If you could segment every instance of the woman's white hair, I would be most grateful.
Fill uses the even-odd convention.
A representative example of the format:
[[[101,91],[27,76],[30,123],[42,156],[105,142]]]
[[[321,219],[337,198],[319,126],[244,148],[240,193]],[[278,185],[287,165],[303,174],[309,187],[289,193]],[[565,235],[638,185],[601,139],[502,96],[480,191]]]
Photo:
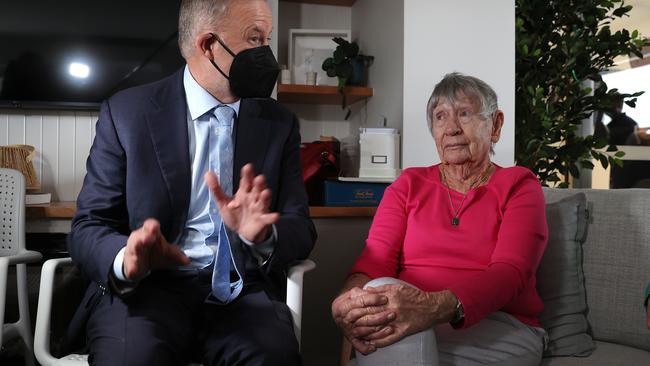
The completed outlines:
[[[494,90],[485,82],[475,77],[466,75],[456,72],[445,75],[441,81],[435,86],[427,104],[427,121],[430,132],[432,129],[432,114],[439,102],[441,98],[444,98],[453,105],[456,101],[457,97],[461,93],[479,106],[479,113],[485,118],[492,117],[498,109],[498,105],[497,96]]]
[[[178,31],[178,38],[179,46],[182,56],[186,59],[192,54],[194,39],[199,32],[207,28],[215,28],[228,12],[228,8],[232,0],[183,0],[180,5]]]

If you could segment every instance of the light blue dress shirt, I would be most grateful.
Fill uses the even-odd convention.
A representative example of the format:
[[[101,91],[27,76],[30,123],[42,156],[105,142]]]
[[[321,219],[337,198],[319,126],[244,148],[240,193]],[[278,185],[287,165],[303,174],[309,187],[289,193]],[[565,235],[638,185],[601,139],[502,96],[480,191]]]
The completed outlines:
[[[206,244],[205,240],[215,229],[208,212],[209,208],[210,193],[204,179],[205,169],[208,165],[209,153],[208,135],[210,131],[210,119],[217,119],[212,112],[221,103],[197,83],[186,65],[183,80],[187,104],[187,122],[189,142],[189,152],[191,168],[191,188],[190,203],[187,220],[181,237],[178,244],[191,261],[189,265],[179,268],[183,269],[204,268],[210,266],[215,257],[216,246]],[[272,254],[277,237],[277,230],[273,224],[273,232],[271,237],[263,243],[255,244],[241,237],[242,241],[251,246],[259,261]],[[125,248],[122,248],[115,258],[113,265],[114,274],[119,280],[128,281],[123,274],[123,260]],[[235,116],[239,115],[240,100],[227,105],[235,111]],[[233,131],[235,130],[236,116],[233,122]]]

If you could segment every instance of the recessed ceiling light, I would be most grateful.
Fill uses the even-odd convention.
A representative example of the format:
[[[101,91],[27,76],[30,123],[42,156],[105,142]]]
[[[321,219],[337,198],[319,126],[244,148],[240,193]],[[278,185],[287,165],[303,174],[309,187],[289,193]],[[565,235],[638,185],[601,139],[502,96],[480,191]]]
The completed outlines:
[[[89,76],[90,70],[89,66],[85,64],[76,62],[74,62],[69,65],[69,71],[70,75],[71,75],[78,78],[86,78]]]

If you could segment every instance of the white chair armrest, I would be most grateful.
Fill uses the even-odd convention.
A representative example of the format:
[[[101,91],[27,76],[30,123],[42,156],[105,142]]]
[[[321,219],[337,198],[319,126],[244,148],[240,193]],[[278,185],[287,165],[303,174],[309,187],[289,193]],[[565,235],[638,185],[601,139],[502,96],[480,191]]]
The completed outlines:
[[[42,258],[41,253],[35,251],[27,250],[22,250],[16,254],[4,257],[9,260],[9,264],[12,265],[22,263],[34,263],[39,262]]]
[[[72,258],[60,258],[47,260],[42,267],[35,329],[34,344],[34,351],[36,358],[41,365],[46,366],[54,364],[59,361],[50,354],[50,329],[52,302],[56,269],[60,266],[65,265],[73,265]]]
[[[7,281],[8,273],[9,261],[7,257],[0,257],[0,346],[2,346],[3,338],[4,318],[5,306]]]
[[[60,258],[46,261],[43,265],[41,276],[40,288],[34,340],[34,352],[38,361],[44,366],[49,366],[61,361],[53,357],[50,352],[50,328],[53,292],[56,269],[60,266],[65,265],[73,265],[71,258]],[[312,260],[307,259],[297,262],[289,268],[287,279],[287,304],[290,309],[294,324],[294,330],[300,346],[300,337],[302,305],[303,279],[304,273],[314,269],[316,265]],[[0,268],[2,265],[2,261],[0,261]]]
[[[304,273],[313,270],[317,265],[311,260],[307,259],[295,263],[289,269],[287,277],[287,285],[286,302],[291,312],[294,325],[294,331],[300,347],[301,342],[301,326],[302,304],[303,282]]]

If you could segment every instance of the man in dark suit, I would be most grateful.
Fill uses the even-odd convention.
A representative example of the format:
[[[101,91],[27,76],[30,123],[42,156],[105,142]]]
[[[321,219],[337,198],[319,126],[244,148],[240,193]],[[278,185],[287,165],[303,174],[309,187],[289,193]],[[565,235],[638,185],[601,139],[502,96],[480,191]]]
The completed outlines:
[[[301,177],[299,157],[299,127],[295,116],[269,97],[279,70],[267,42],[272,26],[271,10],[265,0],[183,0],[179,20],[179,46],[188,66],[164,80],[117,93],[102,105],[87,166],[87,174],[77,202],[78,207],[69,238],[69,253],[91,283],[74,321],[85,326],[90,363],[100,365],[181,365],[194,360],[209,365],[300,365],[300,357],[288,309],[282,299],[286,267],[293,261],[308,257],[317,235],[308,215],[307,199]]]

